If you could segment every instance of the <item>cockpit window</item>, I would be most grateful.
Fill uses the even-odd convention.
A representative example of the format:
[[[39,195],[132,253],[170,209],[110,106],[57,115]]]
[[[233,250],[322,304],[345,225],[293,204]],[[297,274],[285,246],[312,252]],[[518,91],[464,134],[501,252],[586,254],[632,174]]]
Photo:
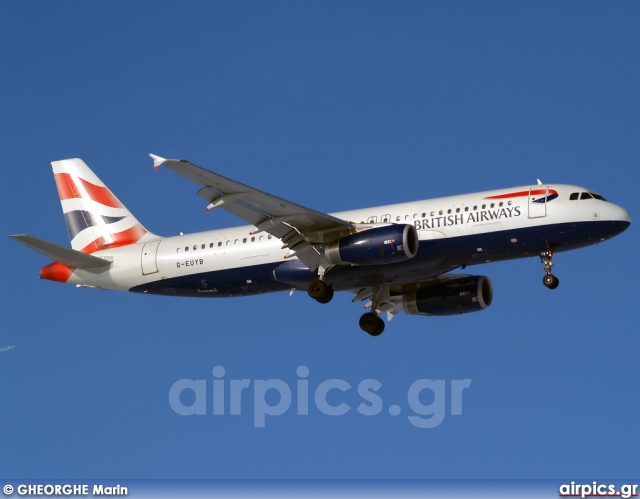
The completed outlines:
[[[585,192],[579,193],[575,192],[570,194],[570,200],[575,200],[582,199],[580,200],[590,199],[594,198],[598,200],[605,201],[606,203],[606,199],[602,196],[596,193],[590,192]]]

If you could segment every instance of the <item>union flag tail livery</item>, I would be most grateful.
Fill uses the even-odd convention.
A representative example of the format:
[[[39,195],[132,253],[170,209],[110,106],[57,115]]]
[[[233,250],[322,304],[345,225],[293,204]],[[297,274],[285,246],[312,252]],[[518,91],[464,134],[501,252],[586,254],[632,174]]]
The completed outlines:
[[[147,231],[131,213],[81,159],[76,158],[52,162],[54,176],[71,242],[71,246],[74,250],[89,254],[100,250],[128,245],[143,240],[157,237]]]
[[[104,277],[110,274],[113,256],[89,256],[94,253],[134,245],[139,242],[161,239],[147,231],[131,213],[81,159],[76,158],[52,162],[53,171],[71,243],[72,250],[28,235],[16,235],[10,237],[55,261],[40,270],[40,278],[61,282],[67,282],[94,287],[101,286],[89,283],[83,273]]]
[[[352,302],[365,302],[366,313],[360,317],[360,328],[374,337],[382,333],[386,324],[379,315],[386,312],[388,320],[400,312],[412,315],[452,315],[483,310],[492,305],[493,287],[487,276],[450,273],[479,264],[538,256],[542,265],[544,286],[554,290],[560,281],[551,273],[555,254],[603,242],[625,231],[632,221],[629,213],[590,189],[573,185],[537,183],[533,185],[326,214],[277,197],[182,160],[168,160],[151,154],[156,169],[163,166],[201,186],[197,194],[207,202],[206,210],[221,208],[241,218],[250,225],[168,237],[160,237],[148,232],[80,158],[52,162],[52,166],[71,242],[72,249],[24,234],[9,236],[55,261],[41,269],[41,278],[83,286],[168,296],[197,297],[235,297],[303,288],[319,304],[329,303],[337,290],[353,294]]]

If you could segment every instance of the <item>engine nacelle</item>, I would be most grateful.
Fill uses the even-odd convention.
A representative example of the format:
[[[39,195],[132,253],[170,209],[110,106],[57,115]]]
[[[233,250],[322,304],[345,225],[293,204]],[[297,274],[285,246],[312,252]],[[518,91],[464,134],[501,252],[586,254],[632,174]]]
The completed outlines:
[[[452,315],[479,311],[485,309],[492,303],[493,295],[493,289],[490,279],[484,276],[462,276],[457,278],[448,279],[407,294],[403,296],[403,305],[405,313],[412,315],[426,315],[437,316]]]
[[[344,264],[363,265],[374,265],[395,263],[407,260],[414,257],[417,253],[419,248],[418,234],[414,226],[407,224],[393,224],[387,226],[374,228],[359,232],[330,243],[325,247],[325,256],[329,263],[336,265]]]

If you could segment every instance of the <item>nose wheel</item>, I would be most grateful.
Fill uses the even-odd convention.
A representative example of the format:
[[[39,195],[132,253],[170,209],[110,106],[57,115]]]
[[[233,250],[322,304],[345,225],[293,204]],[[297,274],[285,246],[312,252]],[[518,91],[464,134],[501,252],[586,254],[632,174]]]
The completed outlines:
[[[543,277],[543,284],[550,289],[554,289],[558,287],[559,283],[559,279],[553,275],[552,274],[548,274]]]
[[[551,269],[553,265],[552,259],[554,254],[552,250],[548,249],[540,253],[541,264],[542,262],[545,275],[543,278],[543,283],[546,287],[550,289],[554,289],[558,287],[559,283],[559,279],[551,273]]]

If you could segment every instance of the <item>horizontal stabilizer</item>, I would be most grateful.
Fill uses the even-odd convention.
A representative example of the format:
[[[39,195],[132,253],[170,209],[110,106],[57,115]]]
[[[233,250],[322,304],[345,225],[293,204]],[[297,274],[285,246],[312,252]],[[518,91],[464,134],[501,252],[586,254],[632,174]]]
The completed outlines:
[[[68,267],[81,268],[97,268],[109,265],[111,262],[102,258],[90,255],[65,247],[31,236],[24,234],[8,236],[13,239],[38,252],[47,257]]]

